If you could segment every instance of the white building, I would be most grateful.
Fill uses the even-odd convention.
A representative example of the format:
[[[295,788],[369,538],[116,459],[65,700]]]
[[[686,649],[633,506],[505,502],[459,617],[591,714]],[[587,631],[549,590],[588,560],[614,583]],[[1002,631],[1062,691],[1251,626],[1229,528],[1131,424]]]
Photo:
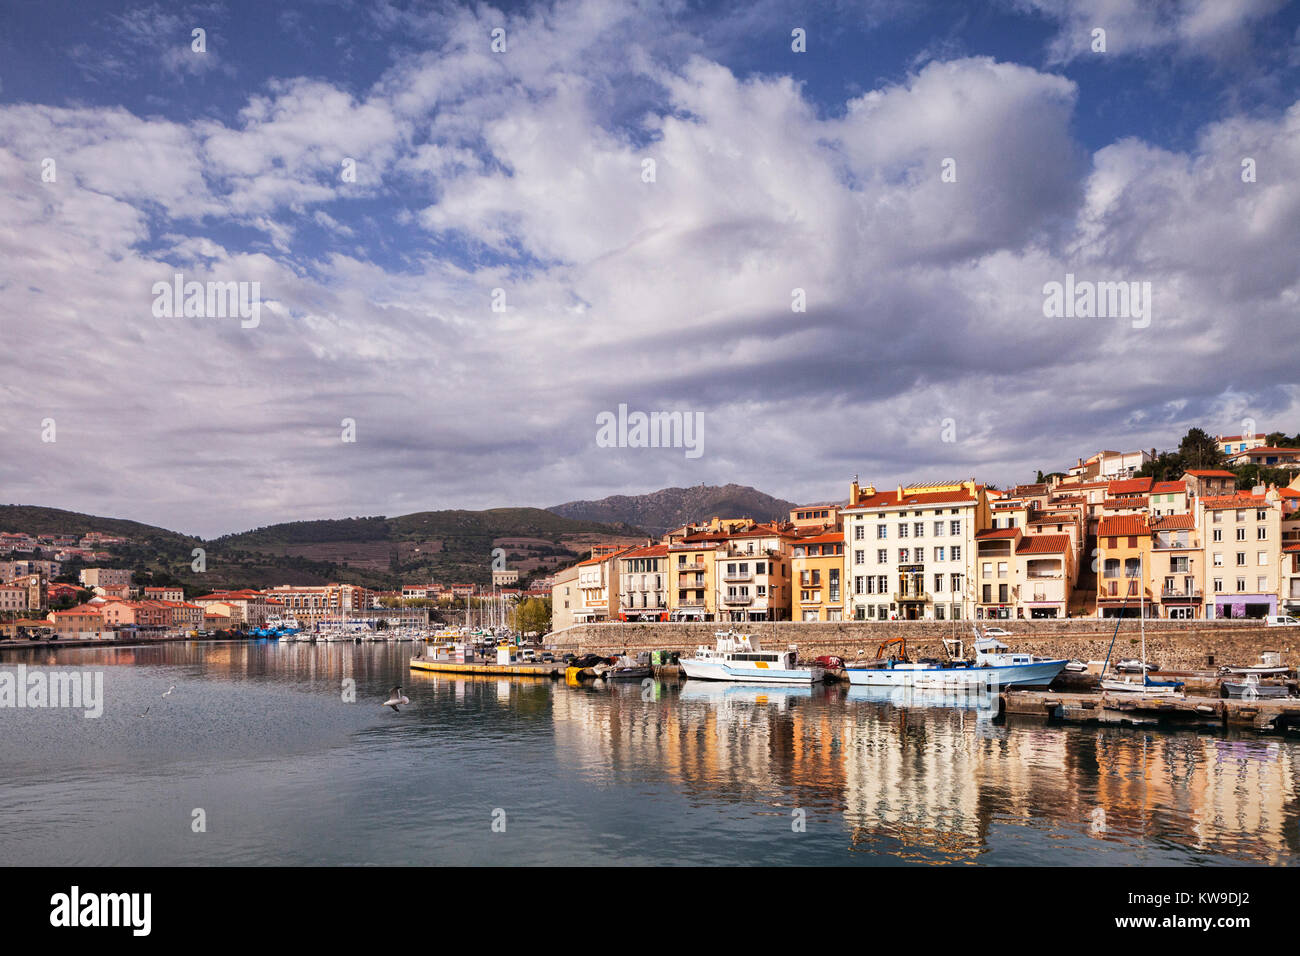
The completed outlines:
[[[846,570],[853,618],[869,620],[912,619],[936,620],[973,619],[974,595],[970,590],[975,567],[975,534],[988,526],[990,509],[985,487],[971,480],[947,484],[899,486],[896,490],[878,492],[873,486],[860,487],[855,479],[851,486],[848,507],[841,512],[844,522]]]

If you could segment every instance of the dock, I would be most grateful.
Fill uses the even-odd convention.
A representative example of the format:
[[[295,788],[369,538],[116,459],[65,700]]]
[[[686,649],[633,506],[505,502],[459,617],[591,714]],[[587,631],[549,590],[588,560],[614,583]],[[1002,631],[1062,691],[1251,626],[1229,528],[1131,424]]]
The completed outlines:
[[[1167,725],[1227,729],[1248,729],[1263,733],[1300,729],[1300,698],[1259,699],[1255,700],[1198,696],[1176,697],[1146,697],[1136,694],[1114,693],[1062,693],[1047,691],[1014,690],[1001,693],[1002,710],[1005,715],[1032,716],[1064,721],[1108,725],[1147,726]]]
[[[565,663],[518,662],[507,665],[487,662],[462,663],[417,657],[410,659],[410,669],[420,671],[459,674],[464,675],[563,678],[565,671]]]

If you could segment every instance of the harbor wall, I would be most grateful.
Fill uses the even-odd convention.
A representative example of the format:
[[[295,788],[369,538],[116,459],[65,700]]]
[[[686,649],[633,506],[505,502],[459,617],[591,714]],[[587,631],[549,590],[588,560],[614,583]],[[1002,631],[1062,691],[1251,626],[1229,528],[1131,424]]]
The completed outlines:
[[[942,639],[957,636],[965,641],[968,655],[973,637],[970,622],[947,622],[931,621],[751,622],[741,624],[672,622],[656,623],[612,622],[578,625],[547,635],[543,642],[561,652],[611,654],[659,649],[687,652],[702,644],[712,646],[715,632],[730,627],[753,635],[769,648],[798,645],[801,660],[831,653],[849,660],[874,657],[880,642],[896,637],[906,638],[909,657],[943,656]],[[1193,670],[1256,663],[1264,650],[1281,652],[1284,663],[1300,664],[1300,628],[1265,627],[1261,621],[1146,621],[1146,658],[1169,670]],[[1019,620],[988,623],[1006,628],[1013,636],[1005,641],[1013,648],[1046,657],[1104,660],[1115,630],[1115,620],[1075,618],[1060,620]],[[1114,660],[1140,655],[1139,620],[1123,619],[1114,642]]]

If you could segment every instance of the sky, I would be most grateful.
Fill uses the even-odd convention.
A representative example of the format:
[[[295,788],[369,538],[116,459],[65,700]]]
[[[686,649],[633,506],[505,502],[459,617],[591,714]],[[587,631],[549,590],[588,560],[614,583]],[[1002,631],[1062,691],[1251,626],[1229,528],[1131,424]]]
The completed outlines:
[[[968,478],[1008,485],[1103,449],[1171,448],[1192,425],[1217,433],[1300,431],[1296,338],[1300,320],[1300,9],[1282,0],[1050,0],[685,3],[578,0],[496,6],[359,0],[169,4],[3,0],[0,32],[0,500],[129,518],[209,537],[286,520],[532,505],[734,481],[798,502],[842,499],[853,476],[878,485]],[[618,411],[681,413],[700,425],[695,447],[640,447],[599,433]],[[1135,297],[1104,314],[1048,309],[1049,287],[1123,282]],[[205,294],[237,282],[248,309],[223,316]],[[175,276],[204,293],[169,309]]]

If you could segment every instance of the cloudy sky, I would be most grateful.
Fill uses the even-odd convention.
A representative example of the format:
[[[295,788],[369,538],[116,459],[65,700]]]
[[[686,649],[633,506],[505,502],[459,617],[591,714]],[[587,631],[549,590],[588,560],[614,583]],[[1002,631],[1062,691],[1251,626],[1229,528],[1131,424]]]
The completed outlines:
[[[1191,424],[1214,432],[1300,430],[1296,335],[1300,327],[1300,11],[1280,0],[998,0],[986,2],[733,3],[578,0],[502,7],[361,0],[163,4],[7,0],[0,26],[0,500],[127,517],[207,536],[290,519],[551,503],[734,480],[795,501],[843,497],[852,474],[877,483],[962,477],[1013,483],[1105,448],[1170,447]],[[595,420],[620,406],[703,414],[702,455],[675,448],[601,448]],[[1150,325],[1123,317],[1045,318],[1043,287],[1069,273],[1085,281],[1151,283]],[[260,319],[158,314],[155,287],[180,273],[187,281],[259,283]]]

